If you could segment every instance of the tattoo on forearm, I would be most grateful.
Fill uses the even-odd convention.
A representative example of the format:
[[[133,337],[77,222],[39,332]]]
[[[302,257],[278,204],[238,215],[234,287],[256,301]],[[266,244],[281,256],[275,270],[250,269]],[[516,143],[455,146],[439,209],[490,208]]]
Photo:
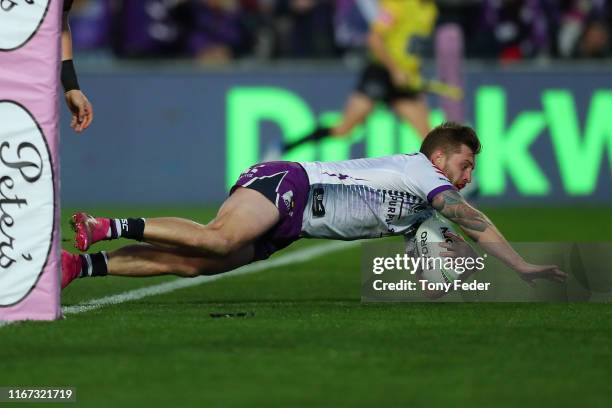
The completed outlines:
[[[438,195],[434,200],[433,204],[434,208],[440,212],[444,216],[463,227],[472,230],[482,232],[492,225],[484,214],[470,206],[456,191],[451,190],[447,190]]]

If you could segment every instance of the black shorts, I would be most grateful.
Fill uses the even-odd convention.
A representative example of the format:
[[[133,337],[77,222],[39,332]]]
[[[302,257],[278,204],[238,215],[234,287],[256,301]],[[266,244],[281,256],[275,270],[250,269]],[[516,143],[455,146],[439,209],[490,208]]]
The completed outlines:
[[[417,99],[422,92],[414,90],[397,88],[392,81],[390,73],[386,67],[378,64],[371,63],[364,68],[361,74],[357,88],[358,91],[364,94],[373,100],[378,101],[382,101],[386,103],[391,103],[398,99],[408,99],[412,100]]]

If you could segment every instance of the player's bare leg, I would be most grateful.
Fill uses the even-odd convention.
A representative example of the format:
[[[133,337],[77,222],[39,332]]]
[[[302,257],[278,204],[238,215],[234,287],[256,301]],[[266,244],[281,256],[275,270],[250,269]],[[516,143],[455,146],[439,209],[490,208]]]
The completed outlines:
[[[253,260],[254,254],[253,245],[250,244],[233,252],[222,258],[216,257],[206,257],[199,254],[172,248],[160,248],[152,245],[143,244],[129,245],[107,254],[108,260],[108,275],[139,277],[166,275],[175,275],[185,277],[193,277],[203,275],[212,275],[226,272],[247,264]]]
[[[413,126],[423,140],[430,130],[429,119],[429,110],[425,95],[421,95],[416,99],[399,99],[393,102],[392,107],[398,116]]]
[[[199,251],[210,256],[226,256],[252,242],[272,228],[279,221],[279,212],[275,205],[260,193],[251,189],[239,187],[222,205],[217,215],[210,223],[203,225],[190,220],[178,218],[153,218],[147,219],[142,240],[154,244],[169,245]]]
[[[354,127],[362,123],[372,111],[374,108],[374,102],[367,96],[359,92],[355,92],[349,96],[343,115],[341,123],[330,129],[330,136],[344,136],[350,134]]]
[[[142,222],[143,229],[135,235],[122,235],[124,236],[160,246],[182,248],[197,252],[203,255],[222,257],[226,256],[254,241],[275,225],[279,219],[279,213],[275,205],[260,193],[250,189],[239,187],[222,205],[217,215],[210,223],[203,225],[187,219],[170,217],[156,218],[150,218]],[[102,239],[108,239],[109,219],[94,218],[86,215],[87,219],[82,219],[82,214],[77,214],[80,218],[75,224],[77,248],[83,251],[87,250],[90,245]]]
[[[355,92],[350,95],[345,107],[341,123],[331,128],[319,127],[311,133],[303,138],[294,142],[282,146],[282,152],[286,153],[297,147],[309,142],[317,141],[329,136],[336,136],[340,137],[349,135],[353,128],[363,122],[372,111],[375,105],[373,100],[364,94],[359,92]]]
[[[62,288],[66,287],[75,279],[81,277],[93,277],[110,275],[132,277],[145,277],[167,275],[174,275],[184,277],[194,277],[202,275],[213,275],[229,271],[249,263],[254,259],[255,253],[253,245],[249,244],[223,257],[207,257],[199,253],[177,248],[162,248],[147,244],[129,245],[109,253],[104,252],[89,254],[77,255],[62,251]]]

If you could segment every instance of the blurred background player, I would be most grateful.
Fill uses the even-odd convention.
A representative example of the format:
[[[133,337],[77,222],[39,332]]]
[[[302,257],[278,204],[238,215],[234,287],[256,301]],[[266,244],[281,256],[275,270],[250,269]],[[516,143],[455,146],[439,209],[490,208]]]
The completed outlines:
[[[369,61],[362,73],[355,91],[349,97],[341,122],[332,128],[319,127],[302,139],[282,146],[283,154],[307,142],[316,141],[328,136],[346,136],[371,113],[377,102],[384,102],[390,106],[400,118],[410,123],[422,138],[429,132],[429,110],[423,90],[425,84],[420,72],[421,68],[421,55],[433,32],[438,12],[435,2],[429,0],[381,0],[376,17],[371,24],[367,41],[369,56]],[[267,158],[273,158],[271,153]]]
[[[61,45],[62,55],[61,78],[62,85],[64,89],[64,95],[67,106],[72,115],[70,125],[75,132],[79,133],[88,128],[93,120],[93,108],[87,97],[80,89],[73,61],[72,37],[69,24],[69,15],[73,0],[65,0],[63,7],[62,24]]]

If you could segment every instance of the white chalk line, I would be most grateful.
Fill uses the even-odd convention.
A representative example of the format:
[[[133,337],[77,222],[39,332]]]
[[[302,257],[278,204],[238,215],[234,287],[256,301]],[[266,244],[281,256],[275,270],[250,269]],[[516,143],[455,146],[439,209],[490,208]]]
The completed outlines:
[[[141,299],[148,297],[169,293],[180,289],[192,287],[228,277],[243,275],[259,272],[263,270],[305,262],[330,253],[339,251],[357,246],[362,241],[338,241],[294,251],[275,258],[250,264],[226,273],[210,276],[202,276],[187,279],[183,278],[160,284],[136,289],[83,302],[73,306],[62,307],[63,315],[79,314],[104,307]],[[0,328],[13,322],[0,321]]]

